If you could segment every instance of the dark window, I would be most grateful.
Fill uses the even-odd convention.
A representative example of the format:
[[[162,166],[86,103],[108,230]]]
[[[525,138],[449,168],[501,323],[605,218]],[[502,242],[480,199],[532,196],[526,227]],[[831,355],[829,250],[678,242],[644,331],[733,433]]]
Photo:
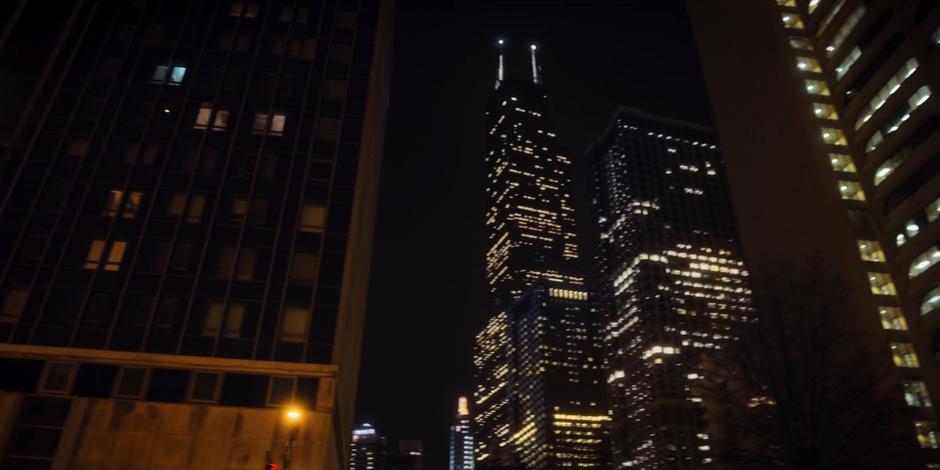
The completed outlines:
[[[295,253],[292,257],[290,274],[292,279],[304,281],[312,281],[316,278],[317,262],[317,255],[313,253]]]
[[[272,377],[268,401],[269,405],[283,405],[291,403],[293,400],[293,392],[295,379],[292,377]]]
[[[114,384],[114,380],[117,373],[117,366],[98,364],[82,364],[79,368],[73,388],[73,394],[85,397],[90,397],[105,398],[109,397]]]
[[[150,385],[147,395],[147,401],[170,402],[179,403],[185,400],[189,376],[189,371],[173,369],[153,369],[151,376]]]
[[[72,379],[72,375],[75,368],[75,364],[65,363],[47,363],[46,372],[41,385],[40,391],[48,393],[67,393]]]
[[[4,371],[0,375],[0,390],[10,392],[20,392],[29,393],[34,391],[43,369],[44,363],[39,360],[13,359],[0,359],[0,370]]]
[[[224,406],[263,407],[266,405],[265,400],[268,389],[269,376],[260,375],[238,374],[226,374],[219,403]]]
[[[912,195],[921,189],[927,183],[940,174],[940,153],[936,154],[908,179],[904,183],[889,194],[886,199],[885,204],[885,213],[889,214],[896,208],[907,200]]]
[[[346,12],[336,12],[334,16],[333,27],[336,29],[346,29],[348,30],[355,29],[358,22],[358,17],[356,13]]]
[[[148,370],[143,368],[136,368],[126,367],[121,370],[121,376],[114,393],[115,397],[124,398],[140,398],[143,393]]]
[[[163,298],[160,302],[154,326],[156,328],[165,330],[172,329],[178,309],[178,300],[174,298]]]
[[[194,376],[190,401],[205,402],[216,402],[216,393],[219,382],[219,374],[213,373],[207,373],[197,372]]]

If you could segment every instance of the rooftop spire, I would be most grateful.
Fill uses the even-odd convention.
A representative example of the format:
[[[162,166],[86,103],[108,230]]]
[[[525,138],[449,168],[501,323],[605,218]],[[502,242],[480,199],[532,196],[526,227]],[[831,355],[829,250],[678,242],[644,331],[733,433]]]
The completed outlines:
[[[498,65],[497,78],[495,86],[498,89],[501,83],[504,79],[503,49],[505,41],[501,38],[497,40],[498,54]]]
[[[531,44],[530,46],[532,69],[533,83],[537,84],[541,84],[542,80],[540,75],[540,71],[536,59],[536,51],[537,47],[535,44]]]

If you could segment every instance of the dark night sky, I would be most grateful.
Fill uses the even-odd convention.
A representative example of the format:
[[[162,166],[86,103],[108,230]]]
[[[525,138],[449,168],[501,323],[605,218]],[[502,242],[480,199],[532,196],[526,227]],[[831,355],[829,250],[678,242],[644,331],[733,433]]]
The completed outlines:
[[[395,52],[387,141],[384,158],[370,294],[363,348],[357,420],[371,422],[394,443],[401,437],[425,441],[425,469],[446,469],[448,431],[459,394],[472,394],[471,339],[486,319],[486,292],[483,271],[483,203],[484,107],[496,76],[495,38],[506,37],[511,73],[524,74],[528,42],[538,42],[545,84],[549,92],[553,119],[576,165],[574,194],[581,226],[589,222],[584,210],[586,179],[581,161],[585,147],[603,131],[616,105],[637,107],[653,113],[706,124],[711,120],[683,0],[504,2],[399,0],[395,30]],[[587,252],[589,239],[582,237],[582,251]]]

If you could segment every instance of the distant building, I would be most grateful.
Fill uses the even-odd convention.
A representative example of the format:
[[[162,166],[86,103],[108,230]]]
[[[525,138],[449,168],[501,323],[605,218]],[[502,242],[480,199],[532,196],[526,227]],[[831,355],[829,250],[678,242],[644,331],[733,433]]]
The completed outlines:
[[[369,423],[364,423],[353,429],[349,461],[349,470],[385,470],[387,451],[387,443],[385,438]]]
[[[0,461],[3,468],[214,468],[263,469],[267,453],[281,467],[289,455],[292,468],[338,469],[346,465],[354,405],[388,95],[393,5],[388,1],[155,1],[115,0],[102,2],[12,2],[2,6],[0,51],[0,372]]]
[[[597,226],[595,257],[598,287],[597,304],[603,315],[608,387],[613,420],[611,431],[615,468],[702,468],[712,461],[713,450],[704,424],[702,399],[693,395],[694,382],[704,377],[698,354],[728,342],[733,324],[753,320],[747,276],[736,238],[736,229],[720,154],[713,131],[701,126],[650,115],[634,109],[619,108],[603,136],[589,150],[593,183],[592,205]]]
[[[940,469],[940,428],[937,411],[940,406],[940,175],[940,11],[936,1],[858,0],[689,0],[689,13],[725,157],[744,247],[755,290],[775,274],[761,269],[782,258],[806,258],[821,252],[828,268],[852,291],[849,310],[857,312],[856,323],[883,352],[884,362],[894,367],[883,389],[894,391],[892,403],[903,409],[893,430],[911,447],[909,455]]]
[[[392,452],[387,456],[386,463],[387,470],[423,470],[423,442],[419,440],[409,440],[403,439],[398,441],[397,452]]]
[[[459,397],[458,404],[458,409],[454,424],[451,428],[450,433],[449,460],[449,470],[474,470],[475,461],[474,452],[474,445],[471,420],[468,405],[468,401],[466,397]]]
[[[474,357],[474,419],[477,463],[481,466],[521,464],[531,470],[571,467],[608,468],[606,433],[607,415],[600,368],[601,360],[596,316],[589,307],[584,278],[577,266],[579,255],[571,196],[571,160],[560,144],[549,114],[547,95],[536,59],[536,45],[529,46],[533,78],[528,82],[504,77],[501,40],[496,87],[487,108],[486,201],[486,273],[492,299],[492,316],[476,338]]]

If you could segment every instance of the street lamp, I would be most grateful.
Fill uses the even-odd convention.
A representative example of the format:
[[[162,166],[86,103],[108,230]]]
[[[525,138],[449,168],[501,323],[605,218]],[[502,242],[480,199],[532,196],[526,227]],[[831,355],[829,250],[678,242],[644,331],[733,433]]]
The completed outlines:
[[[285,445],[282,457],[284,470],[289,470],[291,459],[295,444],[300,421],[302,418],[302,411],[298,408],[290,408],[285,411],[284,416],[290,428],[288,441]]]

